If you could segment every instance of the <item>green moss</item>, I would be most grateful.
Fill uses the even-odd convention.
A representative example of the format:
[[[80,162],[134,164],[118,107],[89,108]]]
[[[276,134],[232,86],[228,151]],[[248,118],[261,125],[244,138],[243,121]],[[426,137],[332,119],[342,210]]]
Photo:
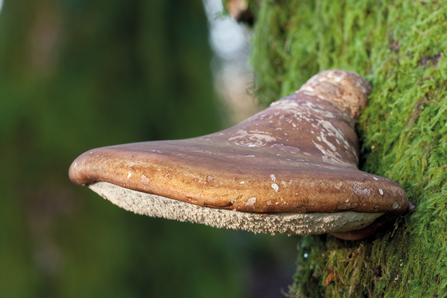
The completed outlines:
[[[393,1],[349,0],[342,1],[264,0],[260,5],[254,30],[252,61],[256,76],[257,94],[262,103],[267,104],[298,89],[304,82],[319,71],[336,68],[355,71],[364,76],[372,83],[373,89],[368,104],[359,121],[359,134],[363,143],[363,170],[390,178],[401,184],[416,207],[414,214],[403,217],[371,238],[363,241],[341,241],[329,236],[300,237],[297,271],[291,291],[293,297],[447,297],[447,56],[447,1],[415,1],[397,0]],[[336,274],[326,286],[325,281],[332,269]]]

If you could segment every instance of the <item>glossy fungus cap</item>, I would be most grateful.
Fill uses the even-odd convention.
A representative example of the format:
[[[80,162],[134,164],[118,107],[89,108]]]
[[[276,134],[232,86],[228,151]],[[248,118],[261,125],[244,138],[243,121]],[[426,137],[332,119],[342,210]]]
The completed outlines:
[[[360,76],[354,72],[331,70],[316,74],[296,93],[275,102],[267,109],[231,128],[205,136],[182,140],[142,142],[100,148],[87,151],[75,160],[70,169],[70,178],[75,184],[86,185],[119,206],[133,212],[153,216],[202,223],[213,226],[267,233],[312,234],[333,233],[338,237],[346,239],[360,239],[371,235],[377,227],[403,213],[408,209],[408,201],[405,191],[394,181],[357,170],[359,155],[358,142],[354,127],[360,109],[364,108],[371,86]]]

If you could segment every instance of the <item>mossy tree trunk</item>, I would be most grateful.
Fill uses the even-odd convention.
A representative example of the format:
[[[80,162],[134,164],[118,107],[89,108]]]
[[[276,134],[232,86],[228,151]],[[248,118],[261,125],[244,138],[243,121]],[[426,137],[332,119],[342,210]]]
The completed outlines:
[[[297,269],[290,297],[447,297],[447,56],[447,1],[393,1],[349,0],[342,1],[286,0],[282,1],[264,0],[250,3],[256,9],[255,16],[252,62],[256,74],[257,94],[262,103],[267,104],[298,89],[308,78],[320,71],[334,68],[354,71],[366,77],[374,87],[358,125],[358,132],[362,142],[362,170],[390,178],[401,184],[416,208],[412,215],[406,215],[368,239],[361,241],[342,241],[327,235],[303,237],[299,239]]]

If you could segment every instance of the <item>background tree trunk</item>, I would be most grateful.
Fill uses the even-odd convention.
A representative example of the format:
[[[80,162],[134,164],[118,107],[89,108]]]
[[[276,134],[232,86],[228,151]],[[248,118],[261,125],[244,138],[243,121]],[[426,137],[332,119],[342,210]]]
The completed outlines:
[[[68,169],[74,158],[90,148],[129,142],[192,137],[213,132],[221,128],[218,106],[215,100],[209,63],[212,55],[208,42],[207,21],[201,1],[157,0],[153,1],[27,0],[5,0],[0,17],[0,296],[5,298],[36,297],[242,297],[244,276],[238,264],[240,257],[226,247],[232,234],[224,233],[217,237],[217,230],[201,226],[139,216],[120,209],[107,202],[89,190],[72,184],[68,178]]]

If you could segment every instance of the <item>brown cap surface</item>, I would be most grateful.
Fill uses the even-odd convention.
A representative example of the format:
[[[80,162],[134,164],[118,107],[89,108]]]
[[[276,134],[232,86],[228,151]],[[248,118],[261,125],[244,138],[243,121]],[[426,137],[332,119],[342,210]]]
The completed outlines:
[[[102,181],[141,192],[154,194],[201,206],[257,213],[329,213],[349,211],[364,213],[382,213],[401,214],[408,208],[406,192],[394,181],[358,170],[358,141],[354,129],[354,118],[358,116],[360,108],[365,106],[370,87],[364,79],[355,73],[344,71],[325,71],[313,77],[296,93],[275,102],[267,109],[233,127],[213,134],[184,140],[144,142],[93,149],[79,156],[70,167],[70,179],[77,184],[84,185]]]

